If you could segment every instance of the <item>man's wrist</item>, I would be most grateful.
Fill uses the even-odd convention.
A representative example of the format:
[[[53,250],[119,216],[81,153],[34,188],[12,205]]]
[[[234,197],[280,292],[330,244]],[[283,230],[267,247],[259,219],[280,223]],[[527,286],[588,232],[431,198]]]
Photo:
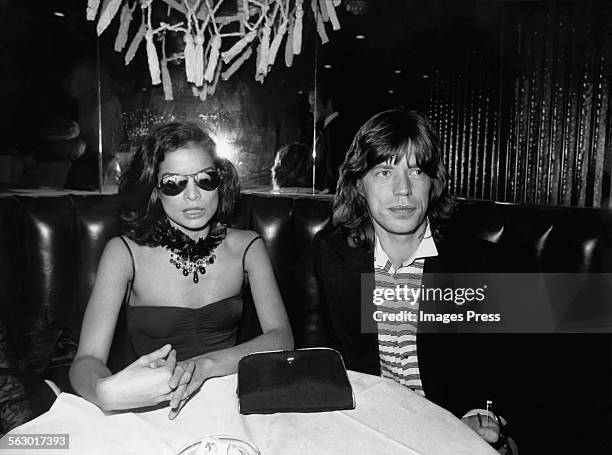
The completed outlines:
[[[473,416],[479,415],[486,418],[487,416],[493,420],[498,423],[497,417],[493,412],[485,410],[486,409],[471,409],[462,416],[462,419],[465,418]]]
[[[488,416],[500,425],[505,425],[508,423],[504,417],[500,416],[489,410],[481,409],[472,409],[466,413],[462,417],[461,419],[480,414],[481,416],[486,418],[488,414]]]

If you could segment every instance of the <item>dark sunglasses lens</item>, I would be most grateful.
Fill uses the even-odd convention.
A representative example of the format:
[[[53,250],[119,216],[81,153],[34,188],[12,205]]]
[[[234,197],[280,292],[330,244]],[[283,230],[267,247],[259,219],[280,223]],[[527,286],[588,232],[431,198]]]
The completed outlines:
[[[212,191],[218,188],[220,184],[220,177],[218,171],[208,171],[199,173],[196,177],[196,184],[202,189],[206,191]]]
[[[167,178],[169,179],[163,179],[160,185],[160,189],[163,194],[170,196],[178,195],[184,190],[187,184],[187,179]]]

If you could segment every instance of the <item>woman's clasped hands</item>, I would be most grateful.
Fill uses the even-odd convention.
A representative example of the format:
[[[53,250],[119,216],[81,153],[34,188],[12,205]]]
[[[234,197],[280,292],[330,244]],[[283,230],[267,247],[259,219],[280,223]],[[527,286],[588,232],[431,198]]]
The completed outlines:
[[[170,387],[174,390],[170,399],[170,406],[169,419],[175,419],[183,407],[188,400],[202,385],[206,380],[213,376],[212,371],[212,360],[205,357],[201,357],[182,362],[178,362],[173,375],[169,382]]]
[[[168,382],[176,368],[176,353],[168,344],[154,351],[140,357],[134,362],[115,374],[99,379],[97,383],[96,389],[105,410],[119,410],[150,406],[169,400],[173,391]]]
[[[204,357],[178,362],[176,362],[176,354],[174,350],[170,350],[167,359],[157,357],[149,362],[148,367],[152,369],[156,369],[163,370],[163,377],[167,378],[167,384],[164,384],[160,389],[162,401],[170,400],[170,408],[169,419],[173,419],[177,417],[180,411],[191,396],[195,392],[199,389],[206,379],[211,378],[210,367],[211,360]],[[151,356],[160,351],[156,351],[148,356]],[[147,356],[143,356],[136,363]],[[160,349],[166,349],[167,345]]]
[[[190,396],[196,391],[209,376],[206,372],[207,359],[193,359],[181,362],[177,362],[175,350],[168,344],[152,352],[142,356],[118,373],[98,381],[98,392],[106,404],[105,408],[109,410],[116,409],[125,409],[152,406],[168,401],[171,408],[169,418],[174,420]]]

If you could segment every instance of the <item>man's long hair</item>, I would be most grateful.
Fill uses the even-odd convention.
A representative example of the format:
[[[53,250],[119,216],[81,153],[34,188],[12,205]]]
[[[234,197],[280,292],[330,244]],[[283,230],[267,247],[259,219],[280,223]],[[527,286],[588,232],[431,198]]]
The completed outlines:
[[[388,110],[377,114],[364,123],[356,134],[345,159],[340,168],[340,174],[333,206],[333,224],[341,229],[348,237],[351,243],[371,250],[374,245],[374,231],[366,200],[357,187],[359,182],[372,168],[381,163],[388,162],[397,163],[403,158],[413,154],[417,164],[432,180],[432,188],[427,213],[434,237],[439,239],[441,223],[453,213],[454,201],[447,190],[447,174],[441,151],[440,140],[425,116],[417,111]]]

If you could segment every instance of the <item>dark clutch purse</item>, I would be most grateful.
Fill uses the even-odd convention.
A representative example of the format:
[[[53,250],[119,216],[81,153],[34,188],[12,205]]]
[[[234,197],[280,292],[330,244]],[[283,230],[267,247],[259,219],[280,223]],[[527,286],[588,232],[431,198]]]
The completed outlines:
[[[256,353],[243,357],[238,364],[238,393],[240,414],[265,414],[281,412],[314,412],[355,409],[355,402],[353,393],[341,355],[335,350],[327,348],[312,348],[290,351],[276,351]]]

